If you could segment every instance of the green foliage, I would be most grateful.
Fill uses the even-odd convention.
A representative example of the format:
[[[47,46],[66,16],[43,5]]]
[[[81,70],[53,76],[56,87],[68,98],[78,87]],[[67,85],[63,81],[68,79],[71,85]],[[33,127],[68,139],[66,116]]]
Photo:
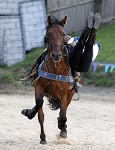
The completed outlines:
[[[0,84],[1,82],[10,83],[14,83],[14,79],[12,74],[11,73],[7,73],[7,74],[4,75],[4,74],[0,76]]]
[[[26,58],[23,62],[19,63],[16,64],[10,67],[8,67],[4,66],[0,68],[0,83],[8,83],[17,84],[17,81],[19,81],[27,76],[29,72],[30,72],[33,65],[36,60],[40,55],[43,51],[44,48],[37,48],[28,53]]]
[[[105,86],[106,87],[115,86],[115,73],[111,73],[107,72],[109,73],[99,72],[95,72],[95,73],[92,71],[91,71],[87,73],[84,73],[82,77],[86,84],[91,84],[89,85],[93,84],[95,86]]]
[[[101,49],[99,54],[96,60],[97,61],[102,62],[115,63],[115,23],[111,24],[108,24],[101,27],[97,34],[97,40],[100,44],[101,45]]]

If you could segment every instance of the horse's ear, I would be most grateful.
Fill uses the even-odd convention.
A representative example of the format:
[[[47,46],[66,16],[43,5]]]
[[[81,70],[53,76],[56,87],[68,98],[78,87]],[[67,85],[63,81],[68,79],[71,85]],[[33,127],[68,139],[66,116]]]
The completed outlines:
[[[47,20],[48,24],[48,26],[51,25],[52,21],[51,20],[51,16],[48,16]]]
[[[67,24],[67,16],[65,16],[65,18],[60,21],[61,25],[64,26]]]

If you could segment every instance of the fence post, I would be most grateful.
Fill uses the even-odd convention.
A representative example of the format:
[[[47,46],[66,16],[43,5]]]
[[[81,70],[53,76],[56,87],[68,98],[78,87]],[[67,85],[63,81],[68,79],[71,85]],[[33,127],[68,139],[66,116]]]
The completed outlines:
[[[8,56],[7,49],[7,43],[6,30],[4,30],[3,33],[3,65],[7,65],[8,62],[7,57],[8,57],[7,54]]]
[[[100,12],[98,13],[102,14],[102,1],[104,0],[95,0],[95,6],[94,4],[95,8],[94,10],[96,11],[94,12]]]

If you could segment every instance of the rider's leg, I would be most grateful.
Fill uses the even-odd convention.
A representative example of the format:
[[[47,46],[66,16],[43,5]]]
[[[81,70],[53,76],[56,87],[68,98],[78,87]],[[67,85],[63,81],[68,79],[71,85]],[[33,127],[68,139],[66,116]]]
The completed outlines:
[[[75,87],[80,87],[81,87],[80,80],[80,72],[78,72],[79,66],[79,65],[81,61],[82,56],[85,42],[87,41],[91,31],[93,24],[94,18],[94,14],[91,12],[90,12],[86,21],[86,25],[83,30],[79,38],[78,42],[71,53],[69,59],[69,61],[72,72],[73,78],[74,76],[75,84],[69,88],[72,89]],[[75,88],[75,90],[77,93],[77,89]]]
[[[95,42],[97,29],[99,28],[101,21],[101,17],[99,13],[96,13],[94,17],[93,25],[88,38],[84,45],[85,45],[84,48],[85,48],[84,51],[81,56],[79,63],[77,64],[77,68],[74,67],[73,69],[74,71],[73,70],[73,75],[75,79],[76,87],[78,87],[77,84],[78,82],[79,84],[79,76],[78,72],[85,72],[89,71],[92,61],[93,53],[93,45]],[[76,66],[76,63],[73,62],[73,66]],[[76,54],[77,56],[77,53]]]
[[[83,30],[79,38],[78,42],[71,53],[69,59],[69,61],[72,72],[73,77],[74,77],[75,83],[77,86],[77,87],[82,85],[79,84],[80,76],[80,72],[74,70],[78,70],[79,69],[79,65],[81,61],[82,56],[85,42],[88,40],[93,24],[94,18],[94,14],[91,12],[90,12],[86,21],[86,25]]]
[[[96,36],[97,29],[99,28],[101,21],[101,17],[99,13],[96,13],[94,17],[94,24],[92,29],[91,30],[90,36],[89,37],[86,43],[85,42],[85,47],[84,52],[81,58],[81,61],[79,66],[78,71],[83,72],[88,72],[90,68],[92,62],[93,52],[93,45],[95,44]]]
[[[94,16],[94,15],[91,11],[91,13],[89,13],[86,23],[86,25],[80,36],[78,40],[78,42],[74,48],[73,49],[71,53],[70,52],[69,62],[70,66],[73,72],[73,70],[78,70],[78,69],[81,59],[83,52],[85,42],[88,40],[93,24]]]
[[[94,13],[92,12],[90,12],[88,16],[86,21],[86,25],[83,29],[78,41],[80,43],[84,44],[84,42],[86,42],[89,36],[93,25],[94,17]]]
[[[94,29],[92,29],[91,33],[88,40],[85,44],[84,52],[83,52],[80,63],[79,64],[78,70],[76,71],[83,72],[88,72],[90,68],[92,62],[93,52],[93,44],[95,44],[96,34],[96,30]]]
[[[81,59],[81,62],[80,63],[77,71],[82,72],[88,72],[90,68],[92,62],[93,52],[93,44],[86,43],[85,45],[85,49]]]

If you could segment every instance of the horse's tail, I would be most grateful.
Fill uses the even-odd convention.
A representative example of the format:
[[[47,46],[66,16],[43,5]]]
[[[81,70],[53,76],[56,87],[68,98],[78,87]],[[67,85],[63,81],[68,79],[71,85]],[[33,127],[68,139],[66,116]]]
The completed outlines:
[[[51,110],[57,110],[59,107],[59,101],[53,98],[48,98],[49,103]]]

